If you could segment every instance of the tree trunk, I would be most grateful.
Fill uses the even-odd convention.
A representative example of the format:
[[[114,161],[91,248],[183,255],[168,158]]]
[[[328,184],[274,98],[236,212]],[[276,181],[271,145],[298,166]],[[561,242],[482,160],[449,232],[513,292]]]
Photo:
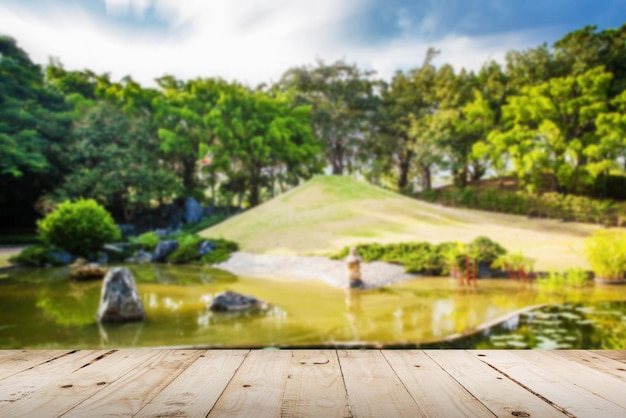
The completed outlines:
[[[428,191],[432,189],[432,178],[430,166],[425,164],[420,164],[421,177],[420,182],[421,180],[421,191]]]
[[[411,150],[407,150],[404,154],[400,159],[399,166],[399,176],[397,186],[399,191],[406,188],[408,184],[408,179],[410,167],[410,163],[413,156],[413,152]]]
[[[187,157],[183,162],[183,185],[187,191],[191,191],[195,187],[196,183],[196,162],[194,158]]]

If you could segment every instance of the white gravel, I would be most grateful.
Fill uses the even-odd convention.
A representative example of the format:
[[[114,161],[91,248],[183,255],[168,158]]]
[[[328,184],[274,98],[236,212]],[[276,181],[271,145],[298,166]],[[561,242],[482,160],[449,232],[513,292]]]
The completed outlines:
[[[324,257],[304,256],[270,255],[263,255],[240,252],[234,252],[228,261],[213,266],[240,276],[267,278],[316,280],[321,280],[333,286],[343,288],[349,287],[349,282],[346,265],[343,261],[333,260]],[[410,274],[405,274],[403,266],[380,262],[361,263],[362,280],[367,288],[375,288],[417,277]]]

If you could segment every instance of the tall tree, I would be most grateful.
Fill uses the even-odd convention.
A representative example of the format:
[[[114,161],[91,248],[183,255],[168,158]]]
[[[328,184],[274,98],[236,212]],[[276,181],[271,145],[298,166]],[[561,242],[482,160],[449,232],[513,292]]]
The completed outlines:
[[[523,88],[521,94],[511,97],[503,112],[507,127],[502,131],[497,130],[490,133],[487,140],[475,148],[476,153],[482,156],[489,156],[493,164],[502,167],[504,161],[511,160],[514,170],[522,181],[530,187],[535,189],[546,186],[561,192],[572,192],[581,191],[598,173],[590,168],[590,163],[597,163],[598,155],[594,152],[600,140],[597,130],[596,119],[607,110],[608,91],[612,75],[604,71],[602,67],[598,67],[577,76],[554,78],[542,84]]]
[[[370,78],[372,72],[363,72],[354,65],[349,65],[340,60],[329,66],[319,61],[315,67],[299,67],[290,69],[283,76],[277,88],[284,90],[294,90],[295,105],[308,105],[312,106],[311,122],[315,136],[324,144],[326,157],[332,169],[333,174],[341,175],[353,171],[358,150],[369,130],[370,122],[378,101],[374,93],[374,83]]]
[[[13,220],[2,224],[16,224],[15,220],[27,212],[32,221],[34,203],[41,194],[55,186],[63,172],[63,168],[58,163],[71,123],[69,109],[61,95],[46,86],[41,68],[32,62],[26,53],[18,47],[14,39],[6,36],[0,36],[0,188],[3,192],[0,196],[0,217],[12,216]]]
[[[274,98],[261,91],[252,92],[243,87],[238,87],[222,95],[214,108],[205,119],[214,132],[216,140],[211,147],[213,159],[210,169],[224,172],[230,181],[236,181],[240,186],[239,191],[243,190],[247,192],[249,204],[255,206],[260,203],[262,190],[269,187],[277,169],[295,177],[308,178],[322,170],[319,163],[320,143],[313,137],[309,122],[310,106],[291,107],[289,98],[280,95]]]
[[[83,107],[83,116],[77,120],[73,131],[71,143],[66,150],[67,165],[72,167],[72,171],[66,175],[63,184],[54,192],[61,200],[77,198],[94,198],[115,213],[121,214],[126,221],[131,221],[136,211],[150,207],[151,202],[173,197],[180,192],[178,184],[173,174],[164,169],[163,165],[151,150],[159,148],[156,138],[149,133],[147,118],[132,118],[109,103],[99,102]]]

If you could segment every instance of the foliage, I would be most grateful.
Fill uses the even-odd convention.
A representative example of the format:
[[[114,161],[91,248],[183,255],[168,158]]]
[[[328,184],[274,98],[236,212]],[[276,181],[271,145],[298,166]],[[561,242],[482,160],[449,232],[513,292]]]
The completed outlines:
[[[479,236],[472,241],[469,245],[469,252],[473,253],[477,259],[483,262],[491,264],[494,261],[499,257],[507,253],[506,249],[499,244],[484,236]]]
[[[537,283],[540,289],[544,291],[553,293],[562,291],[564,287],[575,287],[579,288],[590,284],[589,275],[583,268],[571,268],[561,273],[553,271],[550,271],[546,277],[538,278]]]
[[[216,246],[214,250],[208,253],[201,257],[201,262],[205,264],[215,264],[227,261],[230,257],[231,253],[239,250],[239,246],[236,242],[223,239],[216,239],[210,238],[207,240],[214,242]]]
[[[497,188],[478,188],[469,186],[465,188],[449,187],[424,193],[417,194],[418,198],[431,202],[437,202],[447,206],[466,207],[512,214],[558,219],[569,221],[593,223],[605,225],[620,225],[622,217],[626,212],[622,206],[611,200],[605,199],[595,199],[584,196],[572,195],[566,195],[554,192],[550,192],[539,194],[522,191],[514,191]]]
[[[207,120],[216,138],[216,142],[209,148],[213,155],[213,162],[209,168],[211,172],[218,170],[225,173],[232,180],[229,185],[235,192],[247,191],[250,207],[260,204],[262,186],[272,185],[277,176],[296,182],[300,178],[309,178],[314,174],[320,173],[322,168],[319,162],[320,145],[313,135],[309,122],[310,106],[301,106],[292,108],[286,96],[271,97],[262,92],[251,92],[244,88],[232,88],[228,95],[222,95],[213,109],[207,116]]]
[[[353,171],[356,157],[364,136],[368,134],[369,121],[379,100],[374,93],[374,82],[370,81],[371,72],[363,72],[354,65],[349,65],[342,60],[328,65],[319,60],[316,66],[300,67],[291,68],[284,74],[278,87],[282,90],[294,92],[294,103],[299,106],[304,105],[311,108],[310,123],[315,136],[320,139],[324,147],[323,152],[332,168],[332,173],[339,175]]]
[[[226,215],[214,215],[195,223],[184,224],[182,228],[183,232],[191,234],[195,234],[201,231],[219,223],[223,221],[229,217]]]
[[[54,193],[62,199],[92,198],[109,208],[117,209],[126,221],[131,221],[135,212],[151,207],[151,202],[171,197],[181,191],[174,176],[165,170],[155,154],[147,151],[157,147],[156,139],[150,136],[146,118],[132,118],[107,103],[100,102],[88,105],[82,112],[74,127],[72,140],[67,150],[66,161],[71,170],[65,177],[63,184]]]
[[[166,259],[169,263],[176,264],[183,264],[188,263],[199,258],[198,251],[199,244],[204,240],[202,238],[194,234],[186,234],[177,238],[178,246],[176,250],[166,257]]]
[[[144,250],[149,251],[154,251],[160,241],[160,238],[155,232],[151,231],[142,234],[135,238],[131,238],[132,242],[139,247]]]
[[[622,279],[626,270],[626,233],[619,231],[596,231],[586,242],[585,251],[588,261],[597,277],[605,279]]]
[[[115,241],[121,238],[121,233],[108,212],[93,199],[80,199],[75,202],[66,201],[62,203],[52,212],[43,219],[37,222],[39,235],[44,243],[56,246],[63,249],[72,254],[86,256],[102,248],[105,243]]]
[[[35,246],[30,246],[21,251],[20,253],[9,258],[9,261],[12,263],[29,266],[38,267],[42,267],[48,265],[57,266],[62,264],[60,261],[53,257],[50,253],[53,249],[52,247],[43,245],[33,245]]]
[[[467,246],[460,243],[445,242],[438,244],[433,244],[426,242],[420,242],[389,244],[384,245],[378,244],[360,244],[356,245],[357,252],[365,262],[376,261],[381,261],[403,265],[407,273],[431,275],[437,276],[448,273],[452,269],[464,270],[462,265],[466,255],[477,261],[491,262],[492,256],[506,250],[498,244],[485,237],[479,237]],[[349,253],[350,247],[345,247],[341,250],[330,255],[331,259],[340,260],[345,258]]]

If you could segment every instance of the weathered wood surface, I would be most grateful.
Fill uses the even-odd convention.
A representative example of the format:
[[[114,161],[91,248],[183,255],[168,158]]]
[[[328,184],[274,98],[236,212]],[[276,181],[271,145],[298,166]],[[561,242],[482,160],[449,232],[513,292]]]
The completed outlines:
[[[44,351],[0,350],[0,417],[91,417],[106,416],[169,417],[387,417],[457,417],[626,417],[626,353],[617,351],[427,350],[141,350],[50,350]]]

